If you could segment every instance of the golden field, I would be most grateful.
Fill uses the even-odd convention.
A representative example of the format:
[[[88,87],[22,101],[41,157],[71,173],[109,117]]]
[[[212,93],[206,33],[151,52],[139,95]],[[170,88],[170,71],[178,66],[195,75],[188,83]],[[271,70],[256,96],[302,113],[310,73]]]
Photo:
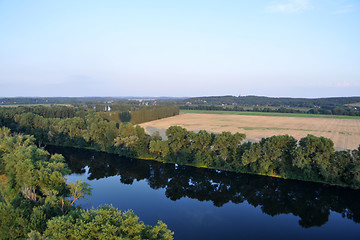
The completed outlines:
[[[308,134],[312,134],[316,136],[322,136],[333,140],[336,149],[353,149],[358,148],[360,141],[360,119],[346,119],[324,118],[281,117],[269,116],[228,115],[220,114],[209,114],[186,113],[175,116],[140,124],[140,126],[144,127],[147,133],[152,134],[157,130],[164,138],[166,129],[175,125],[180,126],[192,131],[205,130],[209,132],[219,133],[225,131],[245,133],[248,140],[257,141],[264,137],[269,137],[275,135],[282,135],[287,134],[292,136],[299,140],[300,138],[304,137]]]

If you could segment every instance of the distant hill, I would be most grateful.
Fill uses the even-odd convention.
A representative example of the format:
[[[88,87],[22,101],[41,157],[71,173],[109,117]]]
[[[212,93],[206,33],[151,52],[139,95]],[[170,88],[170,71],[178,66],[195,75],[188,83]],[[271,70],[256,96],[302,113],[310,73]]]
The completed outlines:
[[[303,107],[307,108],[320,107],[328,107],[343,106],[347,104],[352,104],[360,102],[360,97],[342,97],[320,98],[315,98],[311,99],[307,98],[281,98],[258,96],[242,96],[238,97],[234,96],[210,96],[208,97],[197,97],[189,98],[182,100],[183,105],[184,104],[209,105],[232,105],[251,106],[274,107]]]

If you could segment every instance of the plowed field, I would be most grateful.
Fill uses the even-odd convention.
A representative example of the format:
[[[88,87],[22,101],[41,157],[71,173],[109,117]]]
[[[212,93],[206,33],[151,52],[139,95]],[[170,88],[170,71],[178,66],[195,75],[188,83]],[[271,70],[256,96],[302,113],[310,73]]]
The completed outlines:
[[[316,136],[323,136],[333,140],[336,149],[353,149],[358,148],[360,141],[360,119],[311,118],[293,117],[256,116],[234,115],[210,114],[204,114],[186,113],[176,116],[140,124],[150,134],[159,131],[160,135],[164,137],[166,129],[171,126],[177,125],[193,131],[206,130],[210,132],[218,133],[224,131],[245,133],[248,140],[252,140],[257,141],[264,137],[269,137],[275,135],[282,135],[287,134],[292,136],[299,140],[308,134],[312,134]]]

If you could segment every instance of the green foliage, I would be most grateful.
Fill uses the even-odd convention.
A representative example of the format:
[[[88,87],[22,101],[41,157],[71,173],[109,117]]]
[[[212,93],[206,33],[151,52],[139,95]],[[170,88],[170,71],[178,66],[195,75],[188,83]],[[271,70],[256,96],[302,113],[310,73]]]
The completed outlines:
[[[174,116],[179,114],[179,108],[175,106],[159,106],[161,107],[145,108],[139,110],[131,111],[131,123],[136,124],[138,124],[146,122],[164,118]]]
[[[294,149],[295,151],[297,141],[293,137],[286,135],[281,136],[275,136],[268,138],[264,138],[258,143],[252,144],[250,148],[243,153],[242,159],[242,163],[244,166],[248,166],[250,170],[257,173],[274,174],[281,174],[287,172],[287,168],[291,162]]]
[[[147,226],[131,211],[120,213],[122,212],[109,205],[105,205],[95,209],[88,210],[78,209],[67,215],[54,218],[48,222],[48,226],[44,234],[45,238],[64,239],[134,239],[173,239],[171,230],[168,230],[166,225],[160,221],[155,227]]]
[[[12,135],[8,128],[0,128],[0,157],[2,169],[8,179],[8,187],[11,193],[1,192],[1,196],[7,193],[6,199],[13,199],[5,202],[1,197],[0,206],[0,239],[7,239],[23,238],[34,239],[54,238],[59,239],[172,239],[173,234],[161,221],[155,227],[147,226],[131,211],[123,213],[110,206],[105,206],[98,209],[87,211],[74,207],[75,202],[92,193],[89,184],[79,180],[68,183],[64,177],[69,172],[62,156],[58,154],[49,157],[49,153],[35,146],[33,137],[26,135]],[[146,136],[142,129],[131,125],[123,126],[121,133],[126,135],[137,136],[138,140],[134,144]],[[108,124],[93,115],[88,117],[91,123]],[[100,141],[94,132],[99,131],[94,124],[89,135],[96,141]],[[79,126],[83,126],[83,122]]]
[[[148,139],[147,135],[145,133],[144,129],[138,126],[134,127],[131,123],[126,123],[128,124],[120,124],[118,130],[119,134],[117,136],[114,140],[114,146],[116,147],[115,152],[116,153],[120,155],[129,156],[138,156],[145,153],[147,149],[147,145]]]
[[[293,159],[293,165],[301,169],[305,175],[307,179],[316,179],[320,174],[325,180],[328,174],[327,169],[330,164],[330,160],[334,152],[333,143],[331,140],[323,137],[317,137],[312,135],[308,135],[299,141],[299,146],[296,150],[295,155]]]
[[[2,165],[2,170],[5,174],[8,180],[7,187],[8,191],[2,191],[2,194],[6,194],[7,203],[1,203],[1,214],[4,218],[1,219],[1,226],[5,226],[9,231],[1,229],[2,239],[11,239],[25,236],[28,231],[33,230],[42,233],[46,227],[46,223],[51,217],[64,214],[71,209],[71,205],[77,200],[84,197],[85,194],[89,194],[89,189],[85,183],[77,182],[75,186],[80,186],[74,194],[74,184],[67,185],[64,176],[70,172],[65,163],[64,159],[61,155],[57,154],[50,156],[48,152],[39,148],[34,145],[34,138],[27,135],[10,134],[9,129],[0,128],[0,158]],[[71,192],[75,197],[71,203],[67,198]],[[9,218],[5,218],[8,214]]]
[[[104,120],[95,113],[94,112],[90,112],[87,116],[87,124],[88,126],[86,134],[84,136],[87,141],[92,141],[98,145],[100,146],[100,150],[105,151],[109,150],[109,148],[113,146],[113,142],[115,137],[116,137],[118,130],[115,122],[109,122]]]
[[[23,212],[22,210],[13,208],[11,205],[7,205],[3,203],[0,202],[0,239],[15,239],[23,237],[25,234],[27,229],[28,221],[24,216]]]
[[[200,130],[196,135],[196,136],[193,141],[192,146],[195,150],[203,151],[207,151],[210,150],[212,143],[212,142],[214,138],[214,134],[212,135],[206,131],[204,130]]]
[[[91,195],[91,189],[92,189],[89,184],[81,181],[82,180],[78,180],[74,183],[70,182],[69,181],[68,186],[72,199],[71,204],[72,206],[75,202],[76,201],[83,198],[88,195]]]
[[[157,156],[163,159],[168,155],[170,151],[168,142],[167,141],[155,140],[157,141],[152,140],[149,145],[149,152],[152,153],[156,154]]]
[[[126,105],[122,105],[112,104],[108,105],[102,104],[104,105],[96,105],[95,109],[99,114],[102,118],[119,123],[126,123],[130,122],[133,124],[138,124],[146,122],[164,118],[174,116],[179,114],[179,108],[175,106],[142,106]],[[104,111],[104,109],[108,109],[106,108],[110,107],[111,111]]]
[[[189,146],[191,137],[189,132],[186,129],[179,126],[172,126],[166,130],[166,135],[168,139],[168,143],[171,150],[171,151],[175,152],[179,152],[181,149],[186,148]]]
[[[245,138],[245,134],[242,134],[238,133],[232,134],[229,132],[222,132],[221,134],[217,134],[215,137],[213,145],[213,150],[217,152],[221,159],[226,162],[229,162],[234,160],[236,155],[236,150],[239,145]]]
[[[204,166],[211,167],[215,166],[216,163],[214,158],[212,154],[210,152],[206,151],[198,151],[195,155],[195,159],[198,166]]]
[[[125,112],[121,112],[120,111],[119,116],[120,121],[126,123],[131,121],[131,115],[129,111],[123,111]]]

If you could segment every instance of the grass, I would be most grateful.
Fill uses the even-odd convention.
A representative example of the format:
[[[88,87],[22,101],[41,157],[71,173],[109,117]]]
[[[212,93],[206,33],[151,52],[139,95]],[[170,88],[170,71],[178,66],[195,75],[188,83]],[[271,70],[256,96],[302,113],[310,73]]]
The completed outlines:
[[[212,114],[233,115],[239,115],[260,116],[264,116],[285,117],[293,117],[314,118],[325,118],[346,119],[359,119],[360,121],[360,116],[355,116],[335,115],[327,115],[315,114],[295,113],[287,113],[267,112],[257,112],[237,111],[222,111],[202,110],[181,110],[180,113],[189,113],[208,114]]]

